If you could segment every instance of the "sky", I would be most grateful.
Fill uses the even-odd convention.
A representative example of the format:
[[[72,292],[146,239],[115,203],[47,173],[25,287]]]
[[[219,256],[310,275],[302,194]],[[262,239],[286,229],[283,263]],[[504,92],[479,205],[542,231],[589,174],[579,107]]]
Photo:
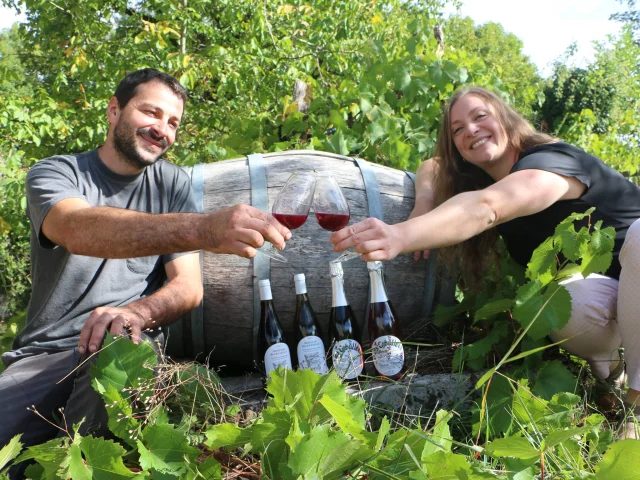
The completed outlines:
[[[585,66],[593,59],[594,51],[592,41],[606,41],[608,34],[618,33],[621,27],[621,23],[609,20],[611,14],[624,10],[624,5],[615,0],[463,0],[460,15],[472,18],[476,24],[482,24],[490,21],[502,24],[505,31],[515,34],[523,43],[523,52],[537,65],[541,75],[550,76],[552,68],[552,62],[566,51],[573,42],[577,42],[578,50],[574,60],[575,66]]]
[[[542,75],[547,76],[551,74],[552,62],[561,55],[573,42],[577,42],[578,50],[574,60],[575,66],[586,66],[593,58],[594,51],[592,45],[593,40],[605,41],[608,34],[617,33],[620,29],[620,23],[608,20],[611,14],[625,9],[617,0],[462,0],[461,14],[472,18],[477,25],[490,21],[502,24],[505,31],[515,34],[523,41],[523,50],[537,66]],[[0,29],[10,26],[17,19],[13,10],[0,6]]]

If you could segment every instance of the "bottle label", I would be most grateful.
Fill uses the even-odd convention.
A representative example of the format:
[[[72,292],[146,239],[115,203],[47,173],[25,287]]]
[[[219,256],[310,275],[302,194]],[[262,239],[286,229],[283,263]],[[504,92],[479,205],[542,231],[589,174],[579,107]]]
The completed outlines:
[[[286,343],[278,343],[270,346],[265,353],[264,358],[265,368],[267,376],[269,377],[272,371],[279,367],[283,367],[288,369],[292,369],[292,365],[289,347]]]
[[[363,370],[363,358],[361,345],[355,340],[351,339],[337,341],[333,346],[332,353],[333,364],[337,374],[343,379],[350,380],[359,376]]]
[[[373,342],[372,347],[374,366],[379,373],[386,376],[394,376],[402,370],[404,363],[404,350],[400,340],[396,336],[388,336],[382,336],[378,338]]]
[[[303,338],[298,344],[297,349],[298,361],[300,369],[310,369],[320,375],[323,375],[327,373],[328,369],[326,361],[324,344],[320,338],[316,336],[309,336]]]

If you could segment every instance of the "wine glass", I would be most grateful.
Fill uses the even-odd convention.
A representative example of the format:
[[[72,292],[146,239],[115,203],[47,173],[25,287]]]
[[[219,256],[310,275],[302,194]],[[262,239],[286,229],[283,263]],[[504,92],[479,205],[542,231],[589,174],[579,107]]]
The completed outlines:
[[[340,187],[333,176],[329,174],[320,174],[317,179],[313,205],[315,213],[316,219],[321,227],[326,230],[334,232],[344,228],[348,223],[350,219],[350,211],[348,203],[342,192]],[[331,262],[346,261],[357,257],[361,254],[354,252],[345,252]]]
[[[305,173],[292,173],[276,198],[272,208],[272,215],[283,225],[292,230],[298,228],[304,224],[308,216],[313,201],[316,182],[315,178],[311,174]],[[261,247],[257,251],[275,260],[287,263],[287,259],[283,256],[271,245]]]

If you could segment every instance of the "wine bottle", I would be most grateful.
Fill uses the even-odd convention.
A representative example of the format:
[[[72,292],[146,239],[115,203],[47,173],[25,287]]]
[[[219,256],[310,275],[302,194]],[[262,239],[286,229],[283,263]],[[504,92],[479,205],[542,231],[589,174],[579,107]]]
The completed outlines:
[[[329,327],[332,344],[331,360],[336,373],[345,380],[354,380],[362,374],[364,364],[361,343],[361,332],[354,313],[346,297],[344,289],[343,269],[340,262],[330,262],[330,273],[332,285],[332,304]]]
[[[326,374],[328,370],[325,353],[325,349],[318,321],[309,301],[304,274],[295,274],[294,280],[297,298],[295,320],[295,331],[297,343],[297,355],[299,368],[303,369],[307,368],[312,370],[321,375]]]
[[[401,341],[403,337],[398,319],[388,299],[385,289],[382,274],[382,262],[378,261],[367,262],[370,279],[370,302],[367,315],[369,336],[375,370],[380,375],[396,380],[402,376],[404,369],[404,349]]]
[[[258,347],[264,359],[264,365],[267,377],[269,377],[271,372],[277,368],[282,367],[292,369],[292,365],[290,351],[286,341],[285,335],[277,316],[272,299],[272,294],[269,279],[259,280],[259,291],[261,303],[261,313],[258,337]]]

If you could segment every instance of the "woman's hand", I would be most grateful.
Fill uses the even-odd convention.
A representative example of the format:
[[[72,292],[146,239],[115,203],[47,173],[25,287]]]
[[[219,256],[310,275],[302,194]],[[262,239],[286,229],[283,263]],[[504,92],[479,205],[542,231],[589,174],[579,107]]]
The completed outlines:
[[[375,218],[369,218],[344,228],[333,234],[329,239],[334,246],[334,252],[341,252],[351,247],[357,252],[363,254],[362,259],[365,261],[386,261],[394,258],[403,251],[403,239],[399,232],[398,226],[393,225],[389,225]]]

